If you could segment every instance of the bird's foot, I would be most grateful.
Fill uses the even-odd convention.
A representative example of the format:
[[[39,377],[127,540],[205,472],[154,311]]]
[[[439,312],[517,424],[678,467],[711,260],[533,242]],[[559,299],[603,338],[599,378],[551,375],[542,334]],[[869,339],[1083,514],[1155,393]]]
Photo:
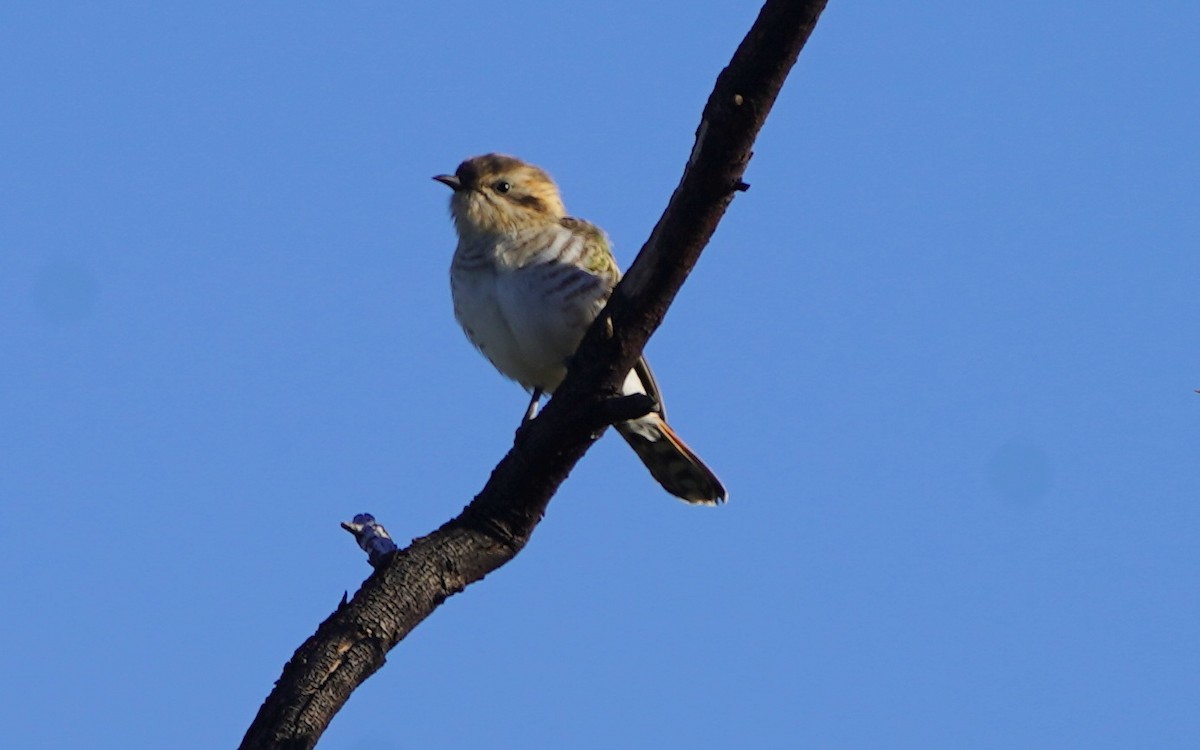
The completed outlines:
[[[602,415],[606,424],[612,424],[637,419],[658,410],[658,401],[647,394],[640,393],[628,394],[630,395],[614,396],[601,402]]]
[[[532,393],[531,398],[522,421],[522,426],[531,421],[538,415],[540,399],[544,391],[540,388],[534,388]]]

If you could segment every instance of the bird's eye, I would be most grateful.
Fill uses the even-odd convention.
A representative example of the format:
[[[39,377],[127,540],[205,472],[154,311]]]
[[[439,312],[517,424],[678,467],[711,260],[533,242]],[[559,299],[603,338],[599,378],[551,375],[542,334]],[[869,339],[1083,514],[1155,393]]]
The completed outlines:
[[[507,181],[501,180],[496,182],[493,186],[495,190],[501,193],[507,193],[511,188],[511,184]]]

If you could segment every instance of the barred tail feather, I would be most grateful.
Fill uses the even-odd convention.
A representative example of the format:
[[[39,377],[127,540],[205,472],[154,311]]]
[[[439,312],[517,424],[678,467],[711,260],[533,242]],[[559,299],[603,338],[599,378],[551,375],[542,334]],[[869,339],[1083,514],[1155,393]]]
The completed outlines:
[[[726,490],[718,478],[690,448],[684,443],[658,414],[652,413],[639,419],[617,424],[615,428],[634,450],[656,480],[670,493],[689,503],[715,505],[726,502]]]

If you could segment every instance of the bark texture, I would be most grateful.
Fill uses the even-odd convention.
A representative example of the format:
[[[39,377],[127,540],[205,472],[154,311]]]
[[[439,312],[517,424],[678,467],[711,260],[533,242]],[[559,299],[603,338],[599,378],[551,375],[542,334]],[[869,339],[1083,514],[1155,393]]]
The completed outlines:
[[[644,399],[612,397],[679,290],[735,194],[748,188],[742,180],[755,140],[789,72],[825,6],[825,0],[768,0],[732,59],[719,76],[705,108],[694,147],[680,183],[646,244],[580,347],[566,379],[538,417],[518,430],[512,449],[494,469],[488,483],[460,515],[381,562],[351,600],[342,603],[296,651],[249,728],[240,747],[244,750],[311,749],[353,690],[384,664],[387,653],[446,599],[510,560],[525,546],[552,497],[578,460],[612,422],[645,414],[651,405]]]

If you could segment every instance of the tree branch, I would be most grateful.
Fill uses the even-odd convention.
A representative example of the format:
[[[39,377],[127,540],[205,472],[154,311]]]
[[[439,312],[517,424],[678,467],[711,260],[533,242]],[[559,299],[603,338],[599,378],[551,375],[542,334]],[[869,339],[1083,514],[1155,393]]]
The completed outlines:
[[[569,375],[537,418],[519,429],[513,447],[493,471],[484,488],[458,516],[405,549],[385,556],[351,601],[342,603],[294,654],[242,740],[241,749],[311,749],[352,691],[385,663],[385,654],[445,600],[512,559],[526,544],[557,488],[610,422],[649,405],[612,398],[689,273],[736,192],[748,187],[742,180],[754,142],[785,79],[824,8],[826,0],[767,0],[755,23],[720,76],[704,110],[694,146],[682,178],[658,224],[572,360]]]

